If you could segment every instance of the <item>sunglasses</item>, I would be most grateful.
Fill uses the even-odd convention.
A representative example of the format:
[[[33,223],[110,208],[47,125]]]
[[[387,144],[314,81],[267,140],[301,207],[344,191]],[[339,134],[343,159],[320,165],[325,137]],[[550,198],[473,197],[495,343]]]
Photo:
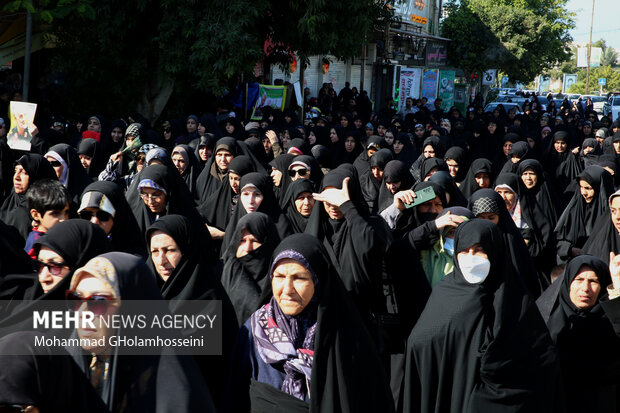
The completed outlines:
[[[61,162],[57,161],[50,161],[51,166],[55,168],[60,167],[62,165]]]
[[[112,302],[117,301],[113,298],[105,295],[95,294],[85,297],[73,290],[66,290],[65,297],[67,301],[67,308],[71,311],[78,311],[84,302],[86,303],[88,311],[90,311],[96,315],[102,315],[107,313]]]
[[[164,132],[168,133],[172,131],[171,130],[170,128],[166,128],[165,130],[164,128]]]
[[[52,262],[54,261],[47,262],[43,262],[39,260],[34,260],[35,267],[39,273],[42,272],[43,268],[47,268],[49,272],[53,275],[57,276],[62,273],[63,268],[69,268],[64,263]]]
[[[97,217],[97,219],[101,222],[105,222],[109,221],[112,217],[111,214],[101,210],[96,211],[96,212],[84,210],[84,211],[80,212],[79,214],[81,218],[89,221],[92,219],[93,215]]]
[[[294,177],[298,174],[300,175],[298,176],[303,176],[307,174],[308,170],[305,168],[299,168],[301,169],[293,170],[288,170],[288,172],[289,176],[293,178]]]

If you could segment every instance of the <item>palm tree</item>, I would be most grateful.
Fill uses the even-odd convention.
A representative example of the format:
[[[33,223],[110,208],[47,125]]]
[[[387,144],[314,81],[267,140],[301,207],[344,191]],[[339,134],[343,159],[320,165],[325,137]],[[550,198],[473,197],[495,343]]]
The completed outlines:
[[[600,61],[601,66],[609,66],[607,65],[615,66],[618,59],[618,52],[614,49],[609,47],[607,48],[603,48],[602,50],[601,59],[601,63]]]

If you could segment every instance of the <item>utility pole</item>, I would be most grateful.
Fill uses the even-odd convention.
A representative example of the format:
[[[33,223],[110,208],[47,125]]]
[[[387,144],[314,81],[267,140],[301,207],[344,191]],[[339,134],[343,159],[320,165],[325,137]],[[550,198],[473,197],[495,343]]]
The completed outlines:
[[[591,19],[590,32],[588,48],[587,55],[587,63],[586,76],[585,93],[587,96],[589,89],[589,80],[590,64],[591,54],[592,40],[593,20],[594,14],[595,0],[592,0],[592,10]]]
[[[22,92],[22,97],[23,101],[28,101],[29,93],[29,86],[30,66],[31,56],[32,34],[32,15],[29,9],[27,12],[26,39],[25,49],[24,70]]]

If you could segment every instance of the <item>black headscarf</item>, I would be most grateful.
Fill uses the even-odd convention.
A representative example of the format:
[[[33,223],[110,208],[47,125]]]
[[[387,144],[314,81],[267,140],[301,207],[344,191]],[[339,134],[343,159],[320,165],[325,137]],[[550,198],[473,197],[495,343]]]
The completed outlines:
[[[295,158],[295,155],[291,154],[281,154],[272,160],[269,165],[282,173],[282,175],[279,186],[274,186],[274,193],[279,200],[287,192],[288,186],[292,183],[292,179],[288,174],[288,169],[291,164]]]
[[[0,339],[0,394],[0,406],[11,405],[30,405],[35,406],[42,412],[62,412],[71,413],[94,412],[109,412],[88,381],[68,353],[62,355],[52,352],[49,347],[34,345],[36,337],[41,337],[43,333],[27,332],[17,332]]]
[[[180,214],[187,217],[196,225],[204,225],[203,220],[194,206],[193,198],[183,180],[174,167],[157,164],[153,164],[144,168],[137,179],[141,180],[150,179],[166,191],[166,205],[164,211],[158,215]],[[138,196],[130,204],[137,221],[141,234],[145,233],[147,228],[155,221],[156,216],[150,210],[143,200]]]
[[[362,152],[358,156],[355,160],[353,164],[357,170],[358,176],[361,176],[370,168],[369,161],[372,156],[368,157],[368,148],[371,147],[375,148],[378,151],[383,141],[381,137],[374,135],[369,137],[366,143],[366,146]]]
[[[97,181],[86,187],[82,196],[86,195],[89,192],[96,192],[104,195],[111,203],[115,209],[114,222],[113,228],[108,236],[113,251],[132,253],[145,259],[147,255],[146,246],[135,217],[132,213],[128,203],[124,196],[123,189],[115,183],[106,181]]]
[[[454,178],[457,183],[462,182],[466,175],[469,167],[467,160],[467,152],[462,148],[458,146],[454,146],[447,150],[444,156],[444,160],[453,160],[459,165],[459,169],[457,174]]]
[[[110,357],[108,377],[104,382],[101,397],[111,411],[135,411],[164,412],[174,409],[176,411],[215,411],[209,392],[193,357],[169,354],[164,347],[160,355],[121,356],[113,353]],[[153,274],[143,260],[130,254],[118,252],[112,252],[95,257],[101,269],[112,267],[116,276],[118,291],[120,300],[162,300],[161,295]],[[70,351],[83,372],[89,377],[90,371],[89,366],[92,356],[73,346]],[[81,271],[88,273],[88,265],[75,275],[81,277]]]
[[[288,189],[287,192],[282,200],[283,206],[283,210],[289,219],[292,227],[295,233],[303,233],[308,223],[309,217],[303,216],[297,209],[295,205],[295,201],[300,194],[304,192],[309,192],[311,195],[315,190],[315,186],[312,181],[305,179],[299,179],[291,184]]]
[[[196,197],[196,181],[202,169],[194,152],[188,145],[181,144],[176,146],[170,154],[171,159],[175,153],[179,153],[185,160],[186,167],[181,176],[186,184],[192,196]]]
[[[559,215],[558,210],[558,198],[554,189],[551,185],[541,163],[537,160],[533,159],[528,159],[520,162],[517,171],[518,178],[528,169],[533,171],[537,177],[537,184],[531,189],[527,189],[521,178],[519,181],[519,188],[515,188],[518,192],[522,205],[530,203],[537,203],[540,209],[545,215],[553,227],[555,227]]]
[[[362,175],[360,177],[360,185],[363,196],[370,212],[374,214],[377,210],[377,203],[380,189],[382,182],[374,177],[372,173],[372,168],[377,167],[384,170],[388,162],[390,162],[393,158],[393,153],[388,149],[384,148],[376,152],[370,159],[369,164],[370,168]]]
[[[502,234],[498,227],[489,221],[476,219],[460,224],[455,233],[454,272],[445,277],[433,289],[425,309],[409,337],[405,379],[404,412],[466,411],[487,412],[538,411],[553,410],[559,376],[556,361],[548,331],[531,297],[508,261],[504,260],[505,250]],[[470,284],[464,277],[460,267],[457,254],[475,244],[481,244],[491,264],[489,275],[481,284]]]
[[[417,159],[417,153],[416,149],[412,143],[409,133],[400,132],[396,134],[394,138],[394,142],[398,141],[403,144],[403,148],[400,153],[394,155],[394,160],[399,160],[409,166]]]
[[[355,168],[351,166],[341,166],[327,173],[322,183],[321,190],[330,187],[341,189],[344,178],[349,177],[348,188],[350,200],[341,205],[340,209],[346,217],[339,220],[332,220],[327,213],[322,202],[316,202],[305,232],[315,236],[322,241],[340,275],[345,287],[364,311],[371,309],[381,309],[384,304],[381,289],[382,278],[381,259],[389,239],[389,234],[382,218],[370,216],[363,199],[359,185],[354,174]]]
[[[51,147],[48,152],[54,152],[60,156],[64,161],[68,170],[66,173],[66,178],[64,182],[62,182],[72,196],[75,210],[77,210],[80,201],[80,197],[83,191],[92,181],[87,172],[82,166],[77,152],[74,148],[67,144],[58,144]],[[65,170],[61,176],[65,176]]]
[[[537,301],[559,355],[563,373],[567,411],[573,413],[586,411],[607,412],[615,412],[617,403],[617,384],[620,379],[619,369],[620,359],[616,350],[620,344],[620,340],[614,332],[616,320],[613,316],[608,318],[606,305],[615,306],[612,300],[607,302],[607,286],[612,282],[607,264],[598,258],[588,255],[582,255],[571,260],[567,265],[564,273]],[[578,309],[570,299],[570,286],[584,266],[588,266],[597,276],[600,288],[598,297],[594,305],[587,309]],[[580,359],[584,349],[597,348],[584,360]]]
[[[235,194],[229,182],[229,173],[232,172],[242,177],[248,173],[255,172],[255,167],[251,160],[245,155],[234,157],[229,166],[229,170],[218,190],[210,195],[207,200],[198,206],[198,210],[202,217],[205,218],[208,224],[223,231],[225,230],[232,214],[238,203],[238,194]]]
[[[432,175],[429,179],[430,182],[436,183],[444,189],[446,197],[447,204],[443,207],[456,207],[454,206],[467,207],[467,199],[463,194],[450,174],[447,171],[441,170]]]
[[[379,191],[377,212],[379,213],[392,204],[394,194],[387,188],[386,183],[393,183],[400,182],[399,191],[408,189],[412,187],[414,182],[413,177],[411,174],[407,165],[401,161],[397,160],[392,160],[386,164],[384,170],[383,181]]]
[[[78,147],[77,155],[85,155],[91,157],[91,164],[86,170],[89,177],[96,179],[101,171],[105,168],[105,163],[107,160],[104,156],[100,143],[96,140],[91,138],[86,138],[81,141]]]
[[[35,242],[33,247],[37,253],[43,245],[52,250],[62,257],[70,272],[45,294],[35,273],[12,277],[6,280],[3,287],[11,286],[14,292],[11,299],[37,300],[64,300],[73,272],[96,255],[110,251],[110,246],[104,231],[96,225],[81,219],[73,219],[66,221],[60,222],[52,227],[40,238]],[[30,329],[33,325],[31,320],[32,314],[30,301],[25,301],[14,308],[7,307],[4,313],[0,315],[0,331],[6,332]]]
[[[583,253],[597,257],[607,264],[609,263],[609,253],[613,252],[617,254],[620,253],[620,234],[614,225],[609,212],[607,212],[597,218],[596,222],[591,234],[588,238],[582,249]],[[611,203],[614,198],[620,195],[620,192],[615,192],[609,199],[609,203],[611,208]]]
[[[232,137],[225,137],[218,140],[211,156],[202,170],[196,181],[196,193],[199,200],[203,202],[214,192],[219,188],[226,172],[220,170],[215,160],[217,151],[220,150],[227,150],[234,156],[245,155],[249,157],[254,165],[256,171],[265,172],[264,168],[244,142],[239,141]]]
[[[272,292],[270,279],[268,273],[273,252],[280,241],[274,222],[267,214],[256,212],[242,217],[234,231],[228,250],[224,255],[224,266],[221,278],[222,284],[233,304],[239,325],[243,324],[253,312],[269,301]],[[251,234],[261,243],[260,247],[239,258],[235,256],[242,237],[243,230],[247,230]]]
[[[14,229],[14,234],[23,237],[22,246],[30,232],[32,219],[27,208],[25,193],[17,194],[13,189],[9,195],[4,201],[0,210],[0,219],[6,224]],[[35,182],[41,179],[57,179],[55,172],[49,162],[41,155],[33,153],[27,153],[17,160],[16,165],[21,165],[29,177],[29,187]]]
[[[278,365],[267,364],[257,353],[252,325],[248,321],[241,330],[235,352],[230,388],[234,391],[229,397],[230,411],[246,411],[252,405],[252,410],[265,411],[272,409],[274,403],[287,411],[298,411],[353,412],[391,412],[394,408],[387,378],[375,346],[356,310],[349,299],[330,260],[329,255],[319,240],[307,234],[295,234],[283,240],[274,253],[274,257],[293,256],[316,277],[315,298],[316,314],[311,319],[316,320],[312,340],[310,391],[307,398],[309,406],[269,384],[257,381],[262,369],[274,369],[267,375],[277,375],[282,381],[286,376]],[[291,329],[293,317],[279,317],[277,323],[287,330]]]
[[[480,158],[473,161],[469,169],[465,178],[462,182],[459,188],[463,194],[466,198],[470,198],[473,193],[477,191],[480,187],[477,183],[475,179],[476,174],[481,173],[485,173],[489,176],[490,180],[490,184],[489,188],[493,188],[493,183],[494,179],[493,170],[491,162],[487,159],[483,158]]]
[[[420,170],[422,163],[426,158],[424,156],[424,149],[427,145],[433,147],[435,153],[435,157],[443,158],[444,154],[444,147],[439,137],[435,136],[430,136],[424,140],[422,147],[422,152],[411,166],[410,171],[416,181],[417,182],[423,180],[421,176]]]
[[[581,194],[579,189],[576,191],[568,205],[558,220],[555,231],[558,242],[558,253],[559,257],[565,260],[571,257],[574,253],[573,248],[579,249],[583,247],[588,237],[592,234],[597,218],[609,214],[609,208],[608,201],[613,191],[613,187],[611,175],[604,168],[594,165],[585,169],[577,178],[578,181],[583,180],[590,184],[595,192],[594,198],[588,205]]]
[[[505,202],[501,196],[491,188],[477,190],[471,197],[469,201],[468,208],[477,216],[484,212],[492,212],[498,214],[498,226],[501,230],[506,248],[505,255],[510,259],[506,260],[512,264],[514,274],[521,277],[523,283],[534,297],[539,297],[541,290],[541,285],[536,268],[522,235],[519,229],[517,229],[513,220],[506,207]]]
[[[264,197],[257,211],[262,212],[270,216],[275,224],[279,235],[281,239],[293,233],[292,227],[288,217],[284,214],[277,201],[273,191],[273,186],[271,178],[264,174],[256,172],[246,174],[241,180],[240,185],[240,196],[244,187],[248,185],[253,186],[259,190]],[[240,199],[233,215],[226,228],[226,233],[222,245],[222,254],[228,249],[232,234],[242,216],[248,215]]]
[[[428,158],[423,161],[420,168],[420,182],[424,181],[431,171],[431,170],[435,169],[437,171],[449,171],[446,163],[442,158],[433,157],[435,158]]]

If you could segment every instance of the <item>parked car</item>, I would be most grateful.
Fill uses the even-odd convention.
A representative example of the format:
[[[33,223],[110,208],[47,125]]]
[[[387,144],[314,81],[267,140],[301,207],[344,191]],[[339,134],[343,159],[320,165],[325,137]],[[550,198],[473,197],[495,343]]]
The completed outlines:
[[[520,114],[522,111],[521,107],[518,103],[510,102],[499,102],[495,101],[497,102],[492,102],[486,105],[485,109],[485,112],[493,112],[499,105],[503,105],[503,106],[507,113],[515,107]]]
[[[604,114],[603,113],[603,108],[607,100],[605,96],[591,95],[581,95],[582,102],[585,104],[586,99],[589,98],[593,101],[594,110],[600,115]]]
[[[611,113],[612,121],[615,121],[620,115],[620,93],[616,93],[610,96],[608,101],[604,105],[603,111],[603,115],[606,116]]]

